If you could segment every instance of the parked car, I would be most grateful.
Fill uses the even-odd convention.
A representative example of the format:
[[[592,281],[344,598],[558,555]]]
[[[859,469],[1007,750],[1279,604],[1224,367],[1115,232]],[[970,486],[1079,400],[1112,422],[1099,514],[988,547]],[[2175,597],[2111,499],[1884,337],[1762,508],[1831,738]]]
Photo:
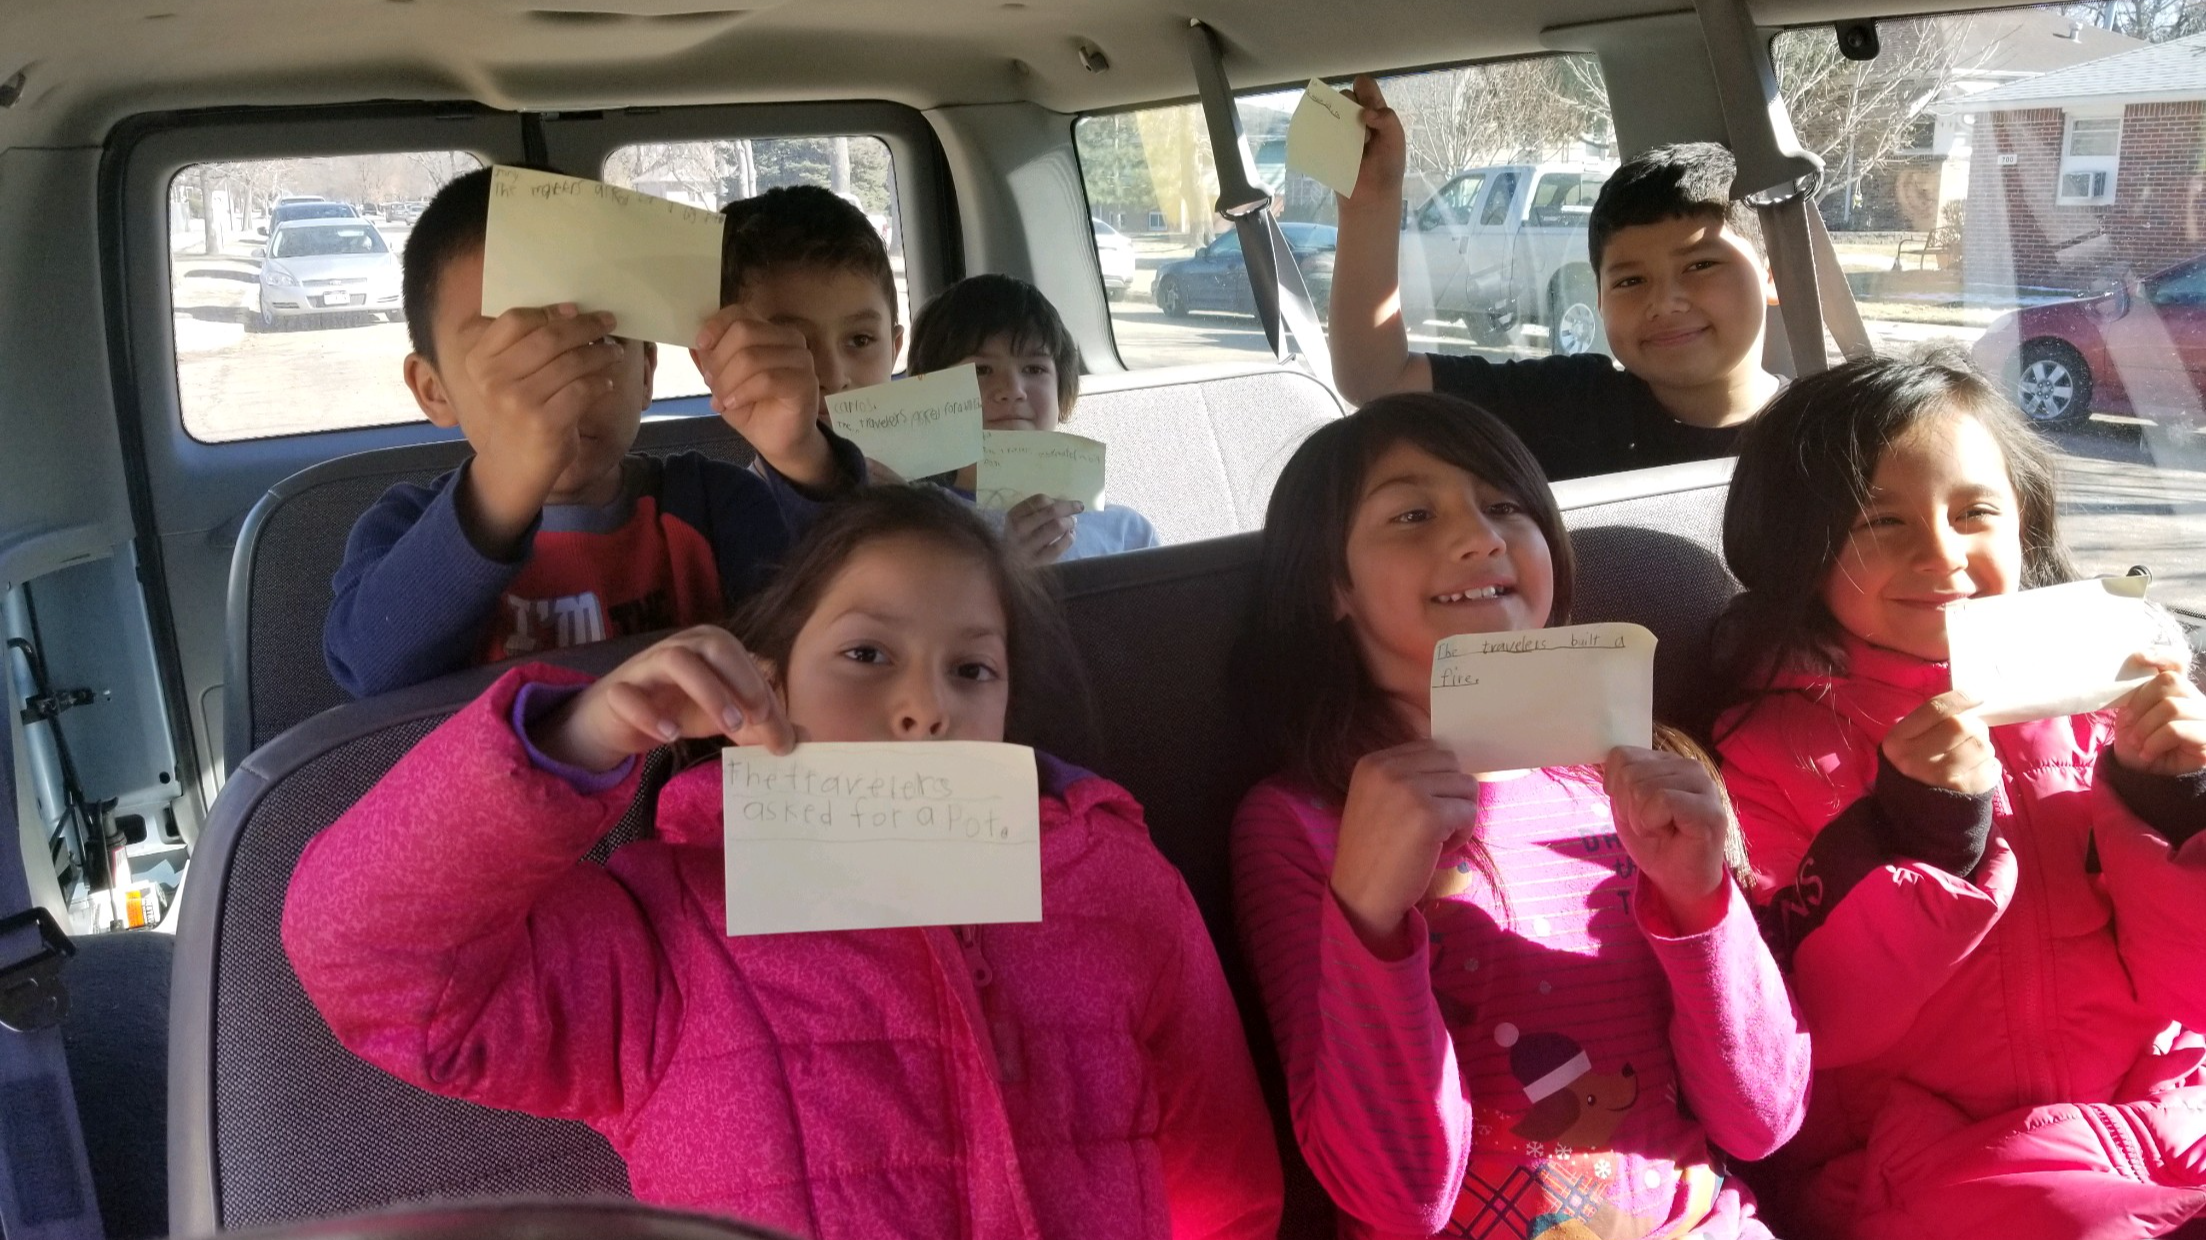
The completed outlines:
[[[2079,426],[2096,410],[2163,421],[2206,422],[2201,413],[2206,391],[2206,256],[2200,256],[2096,295],[2022,308],[1994,320],[1972,351],[1972,360],[1987,373],[2000,377],[2032,423],[2045,430]]]
[[[261,330],[276,330],[289,323],[344,314],[381,313],[394,322],[402,315],[400,263],[377,228],[363,219],[313,219],[288,221],[272,229],[259,276],[258,325]]]
[[[279,200],[271,210],[268,223],[268,233],[272,241],[276,229],[289,222],[318,219],[361,219],[360,214],[352,205],[318,198],[294,198]]]
[[[1405,302],[1412,308],[1429,305],[1432,318],[1460,321],[1478,342],[1499,342],[1521,323],[1545,326],[1550,351],[1566,355],[1601,350],[1604,346],[1586,240],[1587,219],[1611,166],[1583,163],[1490,165],[1461,171],[1404,221],[1400,257]]]
[[[1225,233],[1189,257],[1165,265],[1158,273],[1153,298],[1162,313],[1176,318],[1194,311],[1225,311],[1251,315],[1255,313],[1238,231]],[[1280,226],[1320,315],[1327,311],[1335,258],[1337,230],[1333,226],[1302,222],[1286,222]]]
[[[1090,217],[1094,240],[1107,298],[1115,299],[1122,296],[1132,285],[1137,268],[1136,253],[1130,240],[1106,221]]]

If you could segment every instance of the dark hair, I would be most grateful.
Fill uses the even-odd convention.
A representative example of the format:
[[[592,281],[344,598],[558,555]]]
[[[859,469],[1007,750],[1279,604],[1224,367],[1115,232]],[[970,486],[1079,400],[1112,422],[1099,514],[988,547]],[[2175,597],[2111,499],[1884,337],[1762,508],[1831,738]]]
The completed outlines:
[[[1917,361],[1885,357],[1857,360],[1791,383],[1744,431],[1724,513],[1723,538],[1726,563],[1744,587],[1718,622],[1717,673],[1724,707],[1759,698],[1784,671],[1841,672],[1841,629],[1823,601],[1824,586],[1864,506],[1876,467],[1893,444],[1935,418],[1974,417],[1997,442],[2020,503],[2024,588],[2072,581],[2078,575],[2059,536],[2054,475],[2049,456],[2020,413],[1956,351],[1940,351]]]
[[[1069,414],[1078,397],[1082,364],[1079,348],[1052,304],[1035,286],[1009,275],[985,274],[966,278],[937,294],[915,315],[907,363],[908,374],[917,376],[956,365],[999,335],[1010,335],[1013,352],[1047,351],[1056,366],[1059,412]]]
[[[861,209],[824,187],[802,185],[777,187],[756,196],[731,202],[722,209],[725,221],[721,285],[721,304],[734,304],[752,273],[793,266],[849,271],[879,281],[892,326],[895,322],[897,301],[893,271],[883,240]]]
[[[485,167],[461,175],[442,186],[417,218],[406,240],[402,258],[402,305],[412,350],[433,364],[437,361],[433,331],[438,284],[443,272],[454,260],[484,248],[492,169]]]
[[[1535,458],[1507,427],[1483,409],[1455,397],[1429,393],[1398,393],[1381,398],[1311,434],[1288,461],[1272,493],[1264,527],[1253,606],[1242,643],[1243,683],[1249,687],[1252,724],[1270,731],[1276,762],[1315,791],[1339,801],[1358,762],[1368,753],[1413,739],[1370,676],[1349,623],[1336,615],[1338,592],[1348,584],[1347,536],[1371,466],[1389,449],[1404,441],[1507,492],[1526,507],[1548,544],[1555,579],[1550,623],[1567,623],[1574,587],[1574,555],[1553,495]]]
[[[797,637],[832,583],[860,550],[885,538],[918,537],[984,564],[1005,614],[1010,700],[1005,739],[1032,744],[1046,734],[1068,735],[1083,722],[1087,698],[1062,612],[1041,577],[1009,553],[978,513],[940,488],[916,486],[868,487],[827,507],[766,586],[742,607],[729,626],[752,654],[786,670]],[[1073,716],[1072,720],[1046,717],[1044,711]]]
[[[1731,197],[1738,166],[1731,150],[1712,141],[1660,145],[1637,154],[1622,164],[1603,185],[1588,217],[1588,247],[1592,268],[1598,277],[1609,241],[1622,229],[1689,217],[1716,219],[1762,253],[1762,236],[1753,208]]]

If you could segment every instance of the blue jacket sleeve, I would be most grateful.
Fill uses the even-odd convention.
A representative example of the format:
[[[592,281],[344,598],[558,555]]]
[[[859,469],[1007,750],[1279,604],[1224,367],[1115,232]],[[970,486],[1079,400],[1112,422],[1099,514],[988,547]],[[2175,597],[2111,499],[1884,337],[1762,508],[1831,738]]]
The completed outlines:
[[[837,480],[831,490],[823,492],[797,486],[760,460],[755,470],[695,453],[680,453],[664,458],[660,499],[668,515],[687,522],[702,533],[714,549],[724,601],[731,610],[759,590],[799,537],[808,529],[826,503],[862,484],[866,463],[854,444],[828,431],[827,438],[837,464]]]
[[[335,681],[354,697],[366,697],[418,683],[470,665],[503,590],[527,560],[535,529],[524,536],[520,553],[510,562],[493,561],[477,551],[460,524],[455,500],[465,465],[425,487],[404,483],[389,489],[352,529],[343,562],[332,583],[335,596],[324,629],[325,660]]]

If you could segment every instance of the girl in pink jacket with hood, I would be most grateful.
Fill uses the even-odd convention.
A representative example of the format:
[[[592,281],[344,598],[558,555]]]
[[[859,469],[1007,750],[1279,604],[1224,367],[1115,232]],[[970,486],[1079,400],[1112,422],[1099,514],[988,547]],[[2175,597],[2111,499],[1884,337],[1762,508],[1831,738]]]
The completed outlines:
[[[900,487],[873,490],[826,513],[741,623],[742,643],[721,628],[691,629],[658,644],[598,681],[541,667],[517,669],[427,738],[305,853],[292,883],[283,937],[306,990],[347,1047],[400,1078],[450,1097],[592,1124],[624,1158],[640,1200],[730,1214],[821,1240],[1167,1240],[1274,1235],[1282,1197],[1276,1149],[1234,1006],[1189,891],[1149,842],[1139,806],[1115,784],[1040,756],[1043,919],[1038,923],[727,937],[720,764],[694,764],[660,791],[656,838],[619,848],[603,866],[583,860],[633,798],[639,753],[689,737],[786,750],[803,741],[999,741],[1046,701],[1036,677],[1064,648],[1052,605],[975,516],[945,494]]]
[[[1725,557],[1745,587],[1720,632],[1734,702],[1715,732],[1766,905],[1765,922],[1809,1021],[1818,1072],[1804,1132],[1761,1177],[1774,1214],[1802,1237],[1998,1237],[2002,1240],[2122,1240],[2167,1235],[2206,1208],[2206,1047],[2206,710],[2179,654],[2140,652],[2159,672],[2112,711],[1990,728],[1950,686],[1944,608],[1959,600],[2070,580],[2047,456],[2017,412],[1965,364],[1872,359],[1794,383],[1745,434],[1725,518]]]
[[[1378,400],[1310,437],[1284,469],[1267,513],[1249,665],[1286,769],[1248,793],[1233,824],[1238,914],[1286,1069],[1294,1130],[1307,1160],[1344,1215],[1344,1236],[1554,1240],[1768,1237],[1723,1155],[1763,1157],[1793,1133],[1804,1109],[1810,1054],[1784,983],[1726,863],[1735,830],[1710,769],[1694,756],[1619,746],[1602,766],[1469,775],[1429,730],[1434,645],[1456,634],[1535,630],[1569,616],[1572,551],[1540,467],[1512,433],[1477,407],[1445,395],[1399,394]]]

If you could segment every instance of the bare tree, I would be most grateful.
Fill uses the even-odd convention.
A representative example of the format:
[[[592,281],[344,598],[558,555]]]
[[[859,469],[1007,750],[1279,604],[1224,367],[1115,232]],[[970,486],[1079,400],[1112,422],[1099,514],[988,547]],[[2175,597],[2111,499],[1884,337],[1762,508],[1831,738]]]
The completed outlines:
[[[2064,11],[2074,18],[2119,33],[2151,42],[2162,42],[2206,32],[2206,4],[2196,0],[2093,0],[2089,2],[2064,6]]]
[[[1437,187],[1464,168],[1492,162],[1567,157],[1589,140],[1605,146],[1610,133],[1607,95],[1596,62],[1586,56],[1545,56],[1404,76],[1383,84],[1390,104],[1402,117],[1409,136],[1409,173]]]
[[[1797,32],[1776,39],[1773,49],[1778,78],[1795,130],[1804,145],[1824,159],[1824,194],[1836,196],[1841,218],[1848,218],[1864,184],[1908,147],[1926,108],[1975,66],[1959,63],[1971,19],[1964,16],[1889,23],[1881,26],[1882,51],[1874,61],[1854,61],[1840,55],[1834,33],[1827,29]],[[1980,57],[1992,56],[1996,42],[1983,48]]]

